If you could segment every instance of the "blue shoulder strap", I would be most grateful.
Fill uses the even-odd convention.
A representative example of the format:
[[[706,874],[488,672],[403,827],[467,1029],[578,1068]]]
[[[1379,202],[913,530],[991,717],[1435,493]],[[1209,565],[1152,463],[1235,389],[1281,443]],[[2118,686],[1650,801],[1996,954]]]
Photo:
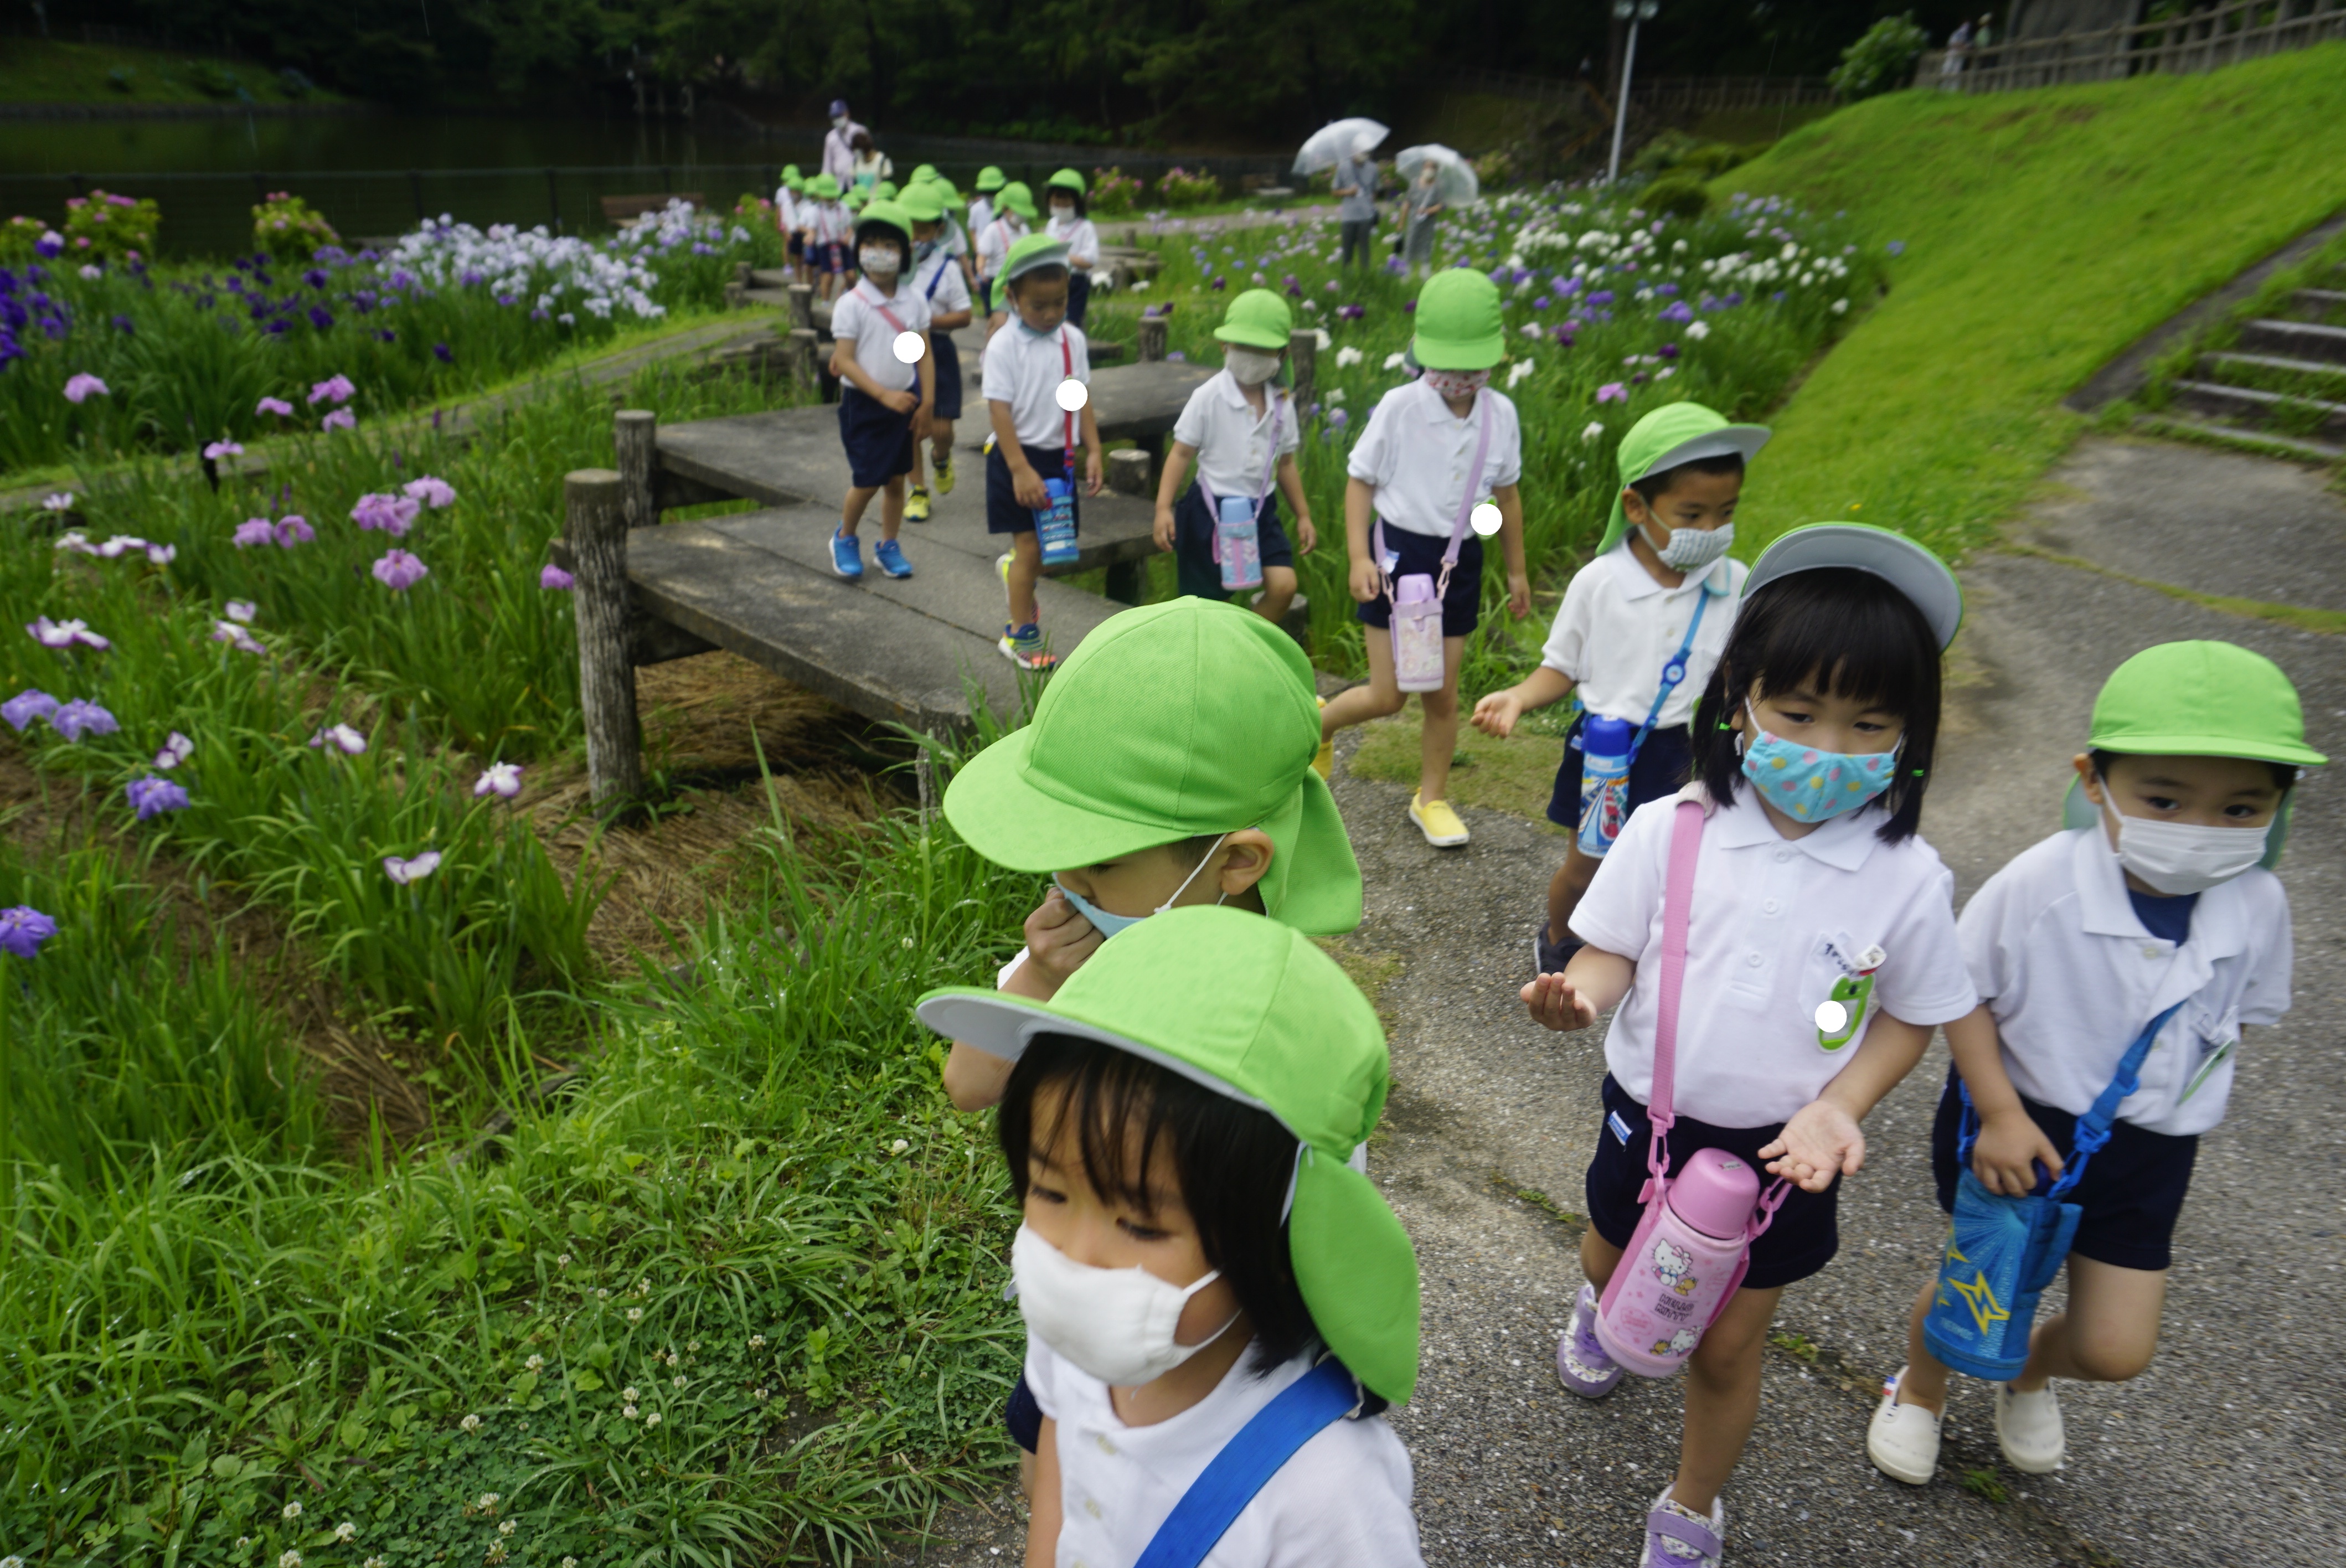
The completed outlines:
[[[1657,696],[1645,720],[1632,740],[1629,753],[1633,759],[1677,686],[1682,683],[1688,673],[1688,661],[1711,594],[1706,585],[1698,588],[1697,602],[1685,638],[1677,652],[1665,665]]]
[[[2108,1143],[2118,1106],[2138,1088],[2140,1069],[2160,1032],[2184,1004],[2179,1001],[2154,1017],[2124,1054],[2113,1079],[2074,1126],[2072,1153],[2058,1181],[2052,1186],[2048,1196],[2058,1199],[2076,1186],[2091,1156]],[[1957,1162],[1967,1166],[1980,1127],[1967,1086],[1957,1077],[1963,1109]]]
[[[1222,1448],[1178,1501],[1135,1564],[1135,1568],[1197,1568],[1261,1489],[1308,1441],[1361,1403],[1361,1394],[1348,1369],[1330,1356],[1269,1402]]]

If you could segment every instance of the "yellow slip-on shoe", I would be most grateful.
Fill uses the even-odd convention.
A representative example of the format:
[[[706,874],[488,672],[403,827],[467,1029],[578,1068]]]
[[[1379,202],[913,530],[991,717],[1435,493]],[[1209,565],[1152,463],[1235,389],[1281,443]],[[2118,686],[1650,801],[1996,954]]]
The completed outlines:
[[[1333,756],[1332,737],[1322,740],[1312,760],[1311,766],[1325,781],[1331,778]],[[1323,697],[1317,699],[1319,708],[1324,710],[1328,703]]]
[[[954,490],[956,480],[955,470],[952,455],[949,451],[945,455],[935,460],[934,468],[934,491],[940,496],[950,494]]]
[[[1471,836],[1469,830],[1446,800],[1423,801],[1420,793],[1413,793],[1408,813],[1410,818],[1421,830],[1429,844],[1438,848],[1460,847],[1467,843]]]
[[[903,516],[906,522],[923,523],[929,520],[931,515],[931,503],[928,489],[916,486],[911,490],[906,502]]]

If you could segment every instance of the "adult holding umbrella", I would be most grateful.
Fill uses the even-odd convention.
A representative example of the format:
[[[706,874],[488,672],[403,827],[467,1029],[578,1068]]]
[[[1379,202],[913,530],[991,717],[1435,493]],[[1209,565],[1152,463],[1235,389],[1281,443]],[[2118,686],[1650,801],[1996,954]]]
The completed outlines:
[[[1332,168],[1331,191],[1338,199],[1342,264],[1366,259],[1376,221],[1375,192],[1376,167],[1371,154],[1390,132],[1382,123],[1358,117],[1331,122],[1307,140],[1296,158],[1295,172],[1308,174]]]
[[[1473,202],[1479,195],[1479,182],[1471,165],[1458,152],[1440,144],[1427,144],[1402,150],[1394,164],[1406,187],[1401,217],[1405,235],[1402,258],[1405,268],[1413,272],[1432,270],[1432,254],[1437,215],[1453,207]]]

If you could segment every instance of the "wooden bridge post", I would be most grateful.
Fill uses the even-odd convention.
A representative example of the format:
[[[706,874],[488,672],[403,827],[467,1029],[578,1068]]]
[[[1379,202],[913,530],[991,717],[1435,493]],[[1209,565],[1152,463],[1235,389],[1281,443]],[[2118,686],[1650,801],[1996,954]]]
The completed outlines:
[[[818,332],[810,325],[794,328],[789,334],[788,355],[793,379],[802,390],[814,391],[820,386]]]
[[[565,477],[566,530],[575,579],[574,606],[578,637],[580,686],[591,799],[597,809],[624,804],[641,792],[640,729],[628,624],[629,589],[626,573],[627,547],[626,482],[620,473],[607,470],[580,470]]]
[[[1316,370],[1317,333],[1311,330],[1298,330],[1290,332],[1290,346],[1292,373],[1293,401],[1299,421],[1306,416],[1314,398],[1316,388]]]
[[[648,410],[620,410],[615,417],[615,442],[618,472],[623,486],[625,525],[630,528],[656,525],[659,521],[657,499],[657,413]]]
[[[813,290],[811,285],[795,283],[787,286],[789,299],[788,316],[792,328],[811,330],[813,326],[812,302]]]
[[[1160,361],[1166,358],[1168,323],[1165,318],[1158,316],[1145,316],[1138,321],[1137,328],[1137,353],[1138,361],[1145,362]]]

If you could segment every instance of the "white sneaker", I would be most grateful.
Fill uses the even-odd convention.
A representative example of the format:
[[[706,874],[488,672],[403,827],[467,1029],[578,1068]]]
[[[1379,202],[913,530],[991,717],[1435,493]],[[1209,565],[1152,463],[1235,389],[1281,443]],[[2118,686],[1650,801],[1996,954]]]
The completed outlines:
[[[1910,1485],[1925,1485],[1933,1480],[1941,1446],[1941,1417],[1920,1404],[1898,1404],[1896,1390],[1907,1369],[1902,1366],[1898,1374],[1885,1384],[1882,1398],[1872,1420],[1867,1435],[1867,1454],[1876,1468],[1890,1478]]]
[[[2047,1473],[2060,1469],[2066,1453],[2065,1429],[2056,1395],[2050,1383],[2034,1394],[2015,1391],[2008,1384],[1999,1383],[1995,1387],[1994,1416],[1997,1436],[2004,1457],[2015,1469],[2029,1473]]]

